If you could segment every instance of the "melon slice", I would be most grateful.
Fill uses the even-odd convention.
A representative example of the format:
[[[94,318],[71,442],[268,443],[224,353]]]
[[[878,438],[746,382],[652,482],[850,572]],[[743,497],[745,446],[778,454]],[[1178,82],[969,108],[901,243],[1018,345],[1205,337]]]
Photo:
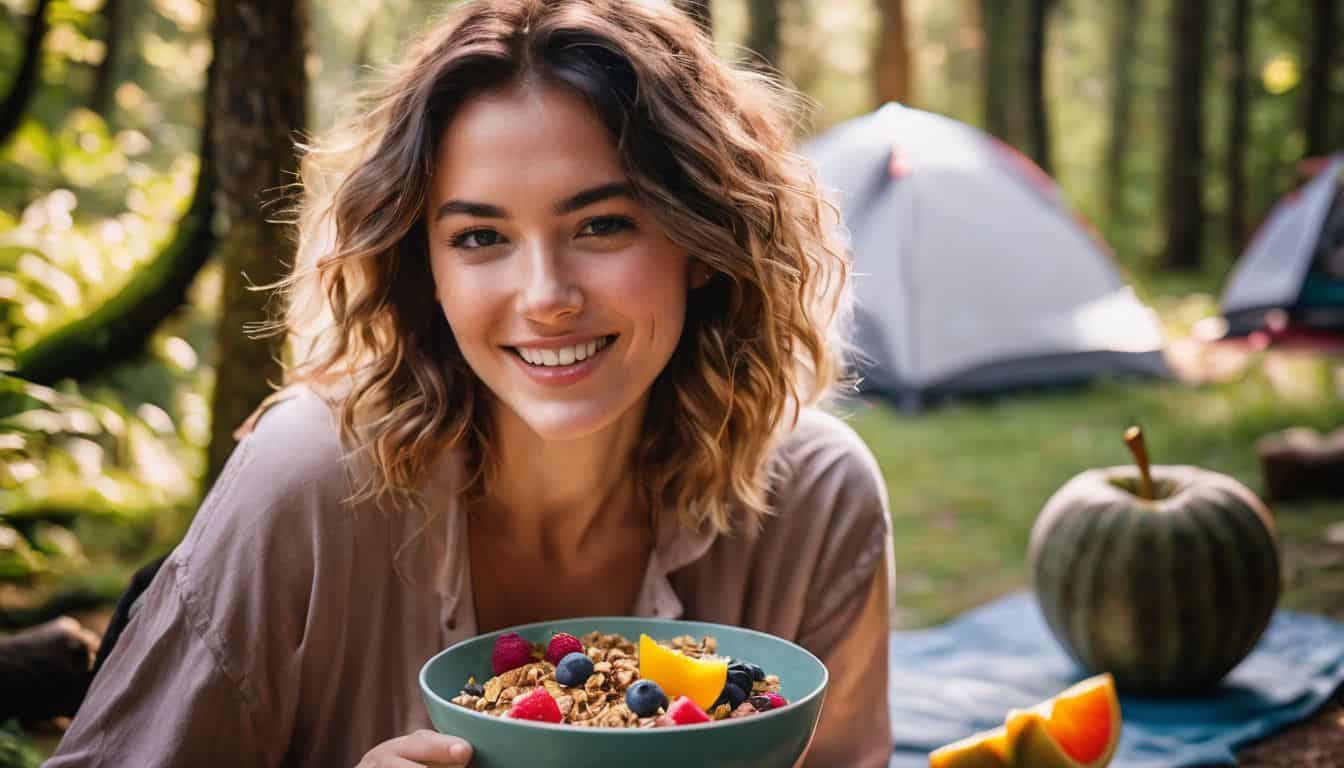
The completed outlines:
[[[984,732],[943,747],[930,754],[930,768],[1104,768],[1112,758],[1119,740],[1122,719],[1113,679],[1108,673],[1082,681],[1030,709],[1009,711],[1004,727]]]
[[[982,732],[942,747],[930,754],[930,768],[1012,768],[1011,756],[1009,752],[1006,725],[991,730]]]
[[[670,701],[674,701],[681,696],[686,696],[703,710],[710,710],[723,689],[727,678],[727,659],[716,658],[695,659],[660,645],[647,635],[641,634],[639,646],[639,678],[651,680],[659,685]]]

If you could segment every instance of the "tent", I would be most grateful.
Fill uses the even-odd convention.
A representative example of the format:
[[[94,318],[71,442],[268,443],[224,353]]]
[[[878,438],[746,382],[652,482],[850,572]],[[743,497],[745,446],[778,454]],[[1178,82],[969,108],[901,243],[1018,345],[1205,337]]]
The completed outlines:
[[[843,123],[804,145],[801,152],[816,163],[822,183],[831,190],[850,234],[855,277],[856,335],[863,390],[888,395],[910,409],[938,396],[1082,382],[1100,377],[1171,376],[1161,351],[1165,343],[1156,315],[1139,301],[1116,269],[1106,247],[1064,206],[1055,183],[1027,158],[975,128],[946,117],[890,103],[874,113]]]
[[[1303,330],[1344,331],[1344,151],[1331,156],[1304,186],[1279,201],[1249,243],[1229,279],[1220,302],[1230,335],[1242,335],[1264,328],[1274,312],[1286,313],[1288,322]]]

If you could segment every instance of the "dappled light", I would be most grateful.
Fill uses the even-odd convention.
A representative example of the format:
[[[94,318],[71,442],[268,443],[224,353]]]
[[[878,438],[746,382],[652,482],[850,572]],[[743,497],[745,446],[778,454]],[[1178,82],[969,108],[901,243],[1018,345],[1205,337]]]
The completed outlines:
[[[1034,589],[1031,533],[1048,499],[1085,470],[1146,468],[1110,485],[1140,498],[1148,461],[1137,459],[1120,437],[1141,426],[1142,448],[1155,466],[1191,465],[1239,482],[1268,504],[1281,560],[1277,612],[1344,622],[1341,497],[1318,478],[1344,469],[1344,56],[1339,39],[1320,34],[1322,12],[1344,31],[1339,3],[940,2],[940,0],[711,0],[703,8],[715,51],[753,76],[795,85],[809,109],[780,141],[811,165],[840,209],[856,305],[853,382],[828,406],[857,432],[886,484],[894,578],[888,619],[899,645],[979,610],[1012,604]],[[370,105],[353,99],[395,76],[394,67],[456,0],[307,0],[298,4],[247,2],[249,36],[215,21],[235,4],[211,0],[0,0],[0,638],[63,614],[103,627],[134,571],[178,544],[234,447],[265,411],[257,403],[306,355],[309,339],[246,338],[285,309],[279,297],[246,286],[278,275],[296,258],[291,206],[303,197],[295,150]],[[914,685],[891,689],[926,702],[930,721],[951,728],[977,717],[998,730],[950,752],[993,761],[1043,733],[1058,764],[1133,765],[1113,698],[1063,709],[1056,722],[948,687],[947,702]],[[390,406],[398,412],[512,404],[472,375],[458,327],[416,304],[415,350],[434,363],[412,373],[388,367]],[[427,284],[382,286],[369,300],[390,318],[412,311],[397,303],[432,282],[486,230],[457,233],[450,248],[423,237],[355,258]],[[54,747],[68,721],[0,719],[0,764],[34,768]],[[733,220],[720,247],[798,248],[778,215],[745,228],[716,202],[657,216]],[[747,326],[712,337],[722,354],[722,391],[702,395],[740,402],[761,358],[745,353]],[[746,311],[740,276],[714,267],[687,310],[732,294],[735,312]],[[360,231],[408,199],[399,186],[368,210],[344,209],[343,229]],[[1024,661],[1000,669],[1041,701],[1063,689]],[[1101,616],[1123,613],[1144,597],[1087,583]],[[675,185],[712,172],[704,157],[660,158]],[[741,211],[781,195],[716,181]],[[1305,473],[1271,484],[1267,445],[1285,446],[1290,468]],[[1130,652],[1152,639],[1115,624],[1101,643]],[[1301,737],[1284,732],[1284,761],[1250,766],[1305,764]],[[313,229],[308,258],[336,245],[336,223]],[[284,38],[283,55],[215,57]],[[518,272],[472,255],[474,275],[497,269],[490,286]],[[297,459],[321,454],[303,433],[286,450]],[[966,663],[987,689],[989,650]],[[46,7],[45,34],[29,42],[33,8]],[[452,369],[446,385],[420,398],[426,377]],[[923,765],[928,749],[914,748],[889,768]],[[1176,494],[1163,478],[1161,498],[1143,498],[1130,506],[1151,509]],[[686,252],[694,268],[737,257]],[[682,339],[673,363],[682,366],[701,342]],[[685,145],[690,156],[725,137],[703,135]],[[517,231],[478,246],[502,255]],[[444,440],[442,425],[416,436],[417,446]],[[725,417],[716,440],[727,442],[741,429]],[[1344,751],[1344,719],[1324,726]],[[807,600],[831,599],[819,574]],[[289,26],[265,13],[302,9]],[[330,308],[311,317],[316,326],[335,322]],[[794,308],[765,301],[778,321]],[[1210,540],[1179,541],[1201,555]]]

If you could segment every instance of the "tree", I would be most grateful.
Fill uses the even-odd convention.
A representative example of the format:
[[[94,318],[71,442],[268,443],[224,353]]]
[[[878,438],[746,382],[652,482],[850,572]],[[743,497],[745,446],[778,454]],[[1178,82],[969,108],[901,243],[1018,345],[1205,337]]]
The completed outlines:
[[[90,100],[90,108],[106,116],[113,103],[113,97],[117,83],[117,61],[125,31],[124,26],[125,20],[121,0],[105,0],[101,12],[103,20],[104,56],[96,70],[93,90]]]
[[[1247,234],[1247,200],[1246,167],[1250,90],[1250,38],[1249,34],[1250,0],[1233,0],[1229,49],[1230,57],[1229,96],[1226,163],[1228,194],[1226,217],[1226,235],[1229,248],[1239,251]]]
[[[904,0],[880,0],[881,27],[876,58],[875,87],[876,99],[879,104],[893,101],[908,104],[913,102],[913,85],[914,77],[909,28]]]
[[[1026,118],[1024,112],[1025,101],[1022,97],[1022,83],[1025,72],[1025,58],[1022,16],[1022,0],[980,0],[983,35],[982,82],[984,102],[984,129],[998,138],[1021,149],[1026,149]]]
[[[1165,159],[1164,207],[1166,214],[1166,240],[1163,262],[1167,268],[1196,271],[1202,264],[1202,230],[1204,210],[1201,192],[1204,172],[1203,119],[1203,88],[1208,14],[1206,0],[1182,0],[1171,5],[1168,31],[1173,60],[1168,98],[1168,140]]]
[[[207,108],[202,136],[201,163],[192,202],[179,223],[174,237],[151,263],[139,269],[117,294],[92,311],[59,328],[16,353],[14,374],[37,383],[50,384],[65,379],[81,379],[140,353],[146,341],[160,324],[183,304],[189,287],[202,266],[208,261],[213,242],[210,224],[213,214],[213,163],[209,154],[212,118]]]
[[[1330,85],[1332,57],[1335,47],[1342,43],[1337,26],[1338,0],[1311,0],[1304,40],[1305,79],[1302,100],[1302,123],[1305,136],[1305,154],[1310,157],[1326,154],[1333,149],[1329,135],[1331,91]]]
[[[286,187],[293,180],[297,167],[293,138],[306,126],[306,96],[304,4],[301,0],[219,0],[212,30],[218,77],[210,96],[216,117],[212,146],[219,192],[217,201],[229,225],[220,238],[217,251],[225,277],[217,339],[218,360],[212,411],[212,432],[208,455],[207,484],[217,477],[234,445],[233,432],[281,378],[280,355],[282,339],[252,340],[245,334],[249,324],[266,321],[266,295],[248,288],[278,281],[294,254],[286,231],[268,222],[260,197]]]
[[[43,41],[49,26],[47,10],[51,0],[38,0],[31,16],[24,44],[20,65],[0,110],[0,144],[5,143],[22,122],[23,117],[31,100],[38,90],[41,72]]]
[[[761,63],[769,67],[778,68],[780,47],[780,0],[749,0],[749,27],[745,46],[758,57]]]
[[[712,11],[711,0],[676,0],[676,4],[684,11],[690,15],[707,35],[712,37]]]
[[[1104,201],[1109,225],[1107,234],[1110,238],[1126,226],[1128,219],[1125,192],[1128,184],[1127,159],[1130,149],[1131,114],[1134,101],[1134,69],[1138,30],[1143,16],[1144,0],[1124,0],[1113,5],[1110,21],[1110,52],[1111,88],[1109,96],[1109,129],[1105,153],[1102,178],[1104,188],[1100,197]]]
[[[81,379],[139,354],[156,328],[184,303],[188,289],[202,267],[208,262],[215,240],[210,226],[214,215],[215,173],[211,149],[216,107],[210,97],[219,77],[217,59],[209,65],[203,97],[200,161],[193,198],[169,242],[150,263],[138,269],[116,294],[91,311],[57,328],[30,345],[15,352],[15,375],[35,383],[50,384],[66,379]]]
[[[981,0],[980,4],[984,39],[983,74],[985,130],[1030,156],[1039,166],[1048,171],[1050,164],[1048,121],[1044,93],[1046,37],[1050,0]]]
[[[1049,11],[1052,4],[1051,0],[1030,0],[1027,17],[1025,76],[1023,95],[1025,99],[1026,136],[1029,153],[1038,165],[1048,174],[1051,170],[1050,145],[1045,93],[1045,60]]]

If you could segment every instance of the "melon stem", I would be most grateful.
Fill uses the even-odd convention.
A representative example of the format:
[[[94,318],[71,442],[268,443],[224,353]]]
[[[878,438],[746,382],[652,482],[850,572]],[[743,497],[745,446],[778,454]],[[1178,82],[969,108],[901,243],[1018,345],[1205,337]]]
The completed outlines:
[[[1154,500],[1154,489],[1150,470],[1150,466],[1141,428],[1137,426],[1131,426],[1124,432],[1124,439],[1139,469],[1141,482],[1140,489],[1140,497],[1147,500]]]

